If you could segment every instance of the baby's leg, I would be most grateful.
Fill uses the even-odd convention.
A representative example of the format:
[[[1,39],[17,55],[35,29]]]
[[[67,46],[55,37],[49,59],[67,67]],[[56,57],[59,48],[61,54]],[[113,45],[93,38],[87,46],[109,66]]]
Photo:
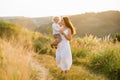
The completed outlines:
[[[55,39],[58,43],[62,40],[60,34],[54,34],[54,37]]]
[[[56,40],[58,43],[61,42],[61,38],[56,38]]]
[[[51,45],[51,47],[57,49],[57,44],[59,43],[55,40]]]
[[[51,47],[54,48],[54,44],[52,42]]]
[[[58,42],[56,41],[58,40],[55,40],[54,45],[55,49],[57,49]]]

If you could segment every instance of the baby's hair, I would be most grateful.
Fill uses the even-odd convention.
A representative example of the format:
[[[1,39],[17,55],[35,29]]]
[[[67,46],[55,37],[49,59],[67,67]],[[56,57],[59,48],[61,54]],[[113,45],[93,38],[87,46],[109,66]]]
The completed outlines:
[[[52,21],[53,23],[55,18],[59,18],[59,23],[61,21],[61,17],[59,16],[54,16],[52,19]]]

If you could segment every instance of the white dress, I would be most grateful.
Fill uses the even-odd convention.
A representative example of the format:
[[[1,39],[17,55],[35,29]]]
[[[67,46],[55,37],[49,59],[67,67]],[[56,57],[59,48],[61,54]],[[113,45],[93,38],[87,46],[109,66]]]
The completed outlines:
[[[70,45],[68,40],[61,34],[62,41],[58,44],[56,52],[56,62],[57,66],[61,68],[63,71],[68,70],[69,70],[72,64],[72,57]],[[69,31],[68,29],[65,29],[64,32],[66,35],[70,32]]]

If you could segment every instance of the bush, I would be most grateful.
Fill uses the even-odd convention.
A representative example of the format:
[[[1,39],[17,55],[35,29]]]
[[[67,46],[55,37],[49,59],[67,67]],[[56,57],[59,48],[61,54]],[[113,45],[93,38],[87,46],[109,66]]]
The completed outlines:
[[[72,54],[73,58],[73,64],[77,65],[81,64],[85,64],[86,63],[85,59],[89,54],[89,50],[87,49],[82,49],[76,50],[78,49],[74,49],[72,50],[73,56]]]
[[[91,58],[90,63],[91,67],[90,65],[91,69],[93,69],[95,71],[99,72],[106,75],[112,80],[120,80],[120,57],[119,59],[120,55],[120,53],[119,55],[120,51],[112,50],[106,50],[97,54],[93,57]]]
[[[33,45],[35,52],[42,54],[50,53],[48,52],[51,51],[50,48],[51,50],[50,45],[47,45],[51,43],[50,42],[48,38],[44,36],[41,36],[39,37],[33,41]]]
[[[77,50],[72,50],[73,56],[75,59],[77,57],[82,58],[86,57],[88,53],[88,50],[86,49],[81,49]]]
[[[8,39],[12,37],[13,36],[17,37],[20,29],[19,27],[13,24],[5,22],[0,22],[0,37],[6,37]]]
[[[114,36],[113,40],[115,41],[113,42],[119,41],[120,43],[120,34],[116,33]]]

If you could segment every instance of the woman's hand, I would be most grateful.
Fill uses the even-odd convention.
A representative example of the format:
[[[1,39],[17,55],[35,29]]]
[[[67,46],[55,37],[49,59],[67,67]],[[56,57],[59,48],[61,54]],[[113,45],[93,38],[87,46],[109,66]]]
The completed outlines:
[[[64,35],[65,38],[70,41],[72,37],[71,30],[69,28],[69,31],[67,35],[64,33],[64,29],[61,28],[60,31],[61,34]]]
[[[61,27],[60,32],[60,33],[64,35],[64,31]]]

